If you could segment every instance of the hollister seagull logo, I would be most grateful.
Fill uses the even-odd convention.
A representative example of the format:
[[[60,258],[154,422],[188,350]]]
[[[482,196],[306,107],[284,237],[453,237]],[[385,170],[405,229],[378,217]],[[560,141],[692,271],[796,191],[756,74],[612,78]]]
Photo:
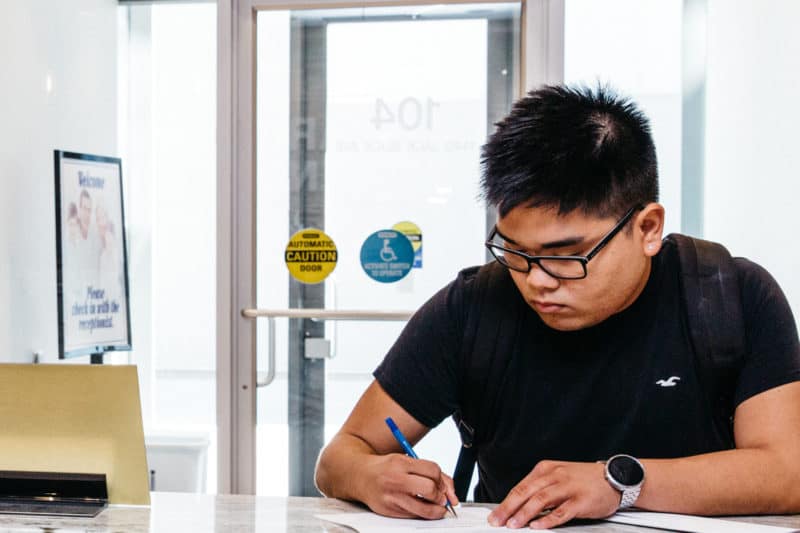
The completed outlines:
[[[668,380],[660,379],[655,383],[663,387],[673,387],[677,385],[677,380],[678,382],[681,378],[677,376],[672,376],[667,379]]]

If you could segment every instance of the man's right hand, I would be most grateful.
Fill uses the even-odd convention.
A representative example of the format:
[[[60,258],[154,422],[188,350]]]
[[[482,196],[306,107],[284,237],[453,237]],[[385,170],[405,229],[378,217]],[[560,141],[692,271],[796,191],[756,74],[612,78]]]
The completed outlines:
[[[358,477],[364,482],[361,488],[362,501],[378,514],[392,517],[407,518],[442,519],[447,512],[445,505],[447,498],[454,506],[458,502],[454,488],[453,480],[441,471],[440,467],[434,462],[421,459],[414,459],[400,453],[392,453],[385,455],[373,455],[366,458]]]
[[[452,479],[441,471],[440,467],[432,461],[411,458],[403,454],[399,443],[385,422],[391,416],[413,447],[429,430],[401,407],[374,380],[364,393],[341,429],[321,452],[315,474],[315,483],[325,496],[362,502],[376,513],[391,517],[437,519],[442,518],[447,511],[444,505],[448,498],[453,505],[458,503]]]

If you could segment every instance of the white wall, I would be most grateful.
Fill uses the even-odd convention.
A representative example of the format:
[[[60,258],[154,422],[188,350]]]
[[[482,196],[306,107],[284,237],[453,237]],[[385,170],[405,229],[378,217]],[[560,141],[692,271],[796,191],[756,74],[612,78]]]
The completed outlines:
[[[660,201],[667,211],[665,234],[680,231],[681,217],[681,47],[682,1],[676,0],[568,0],[565,5],[565,56],[564,75],[566,83],[584,83],[594,87],[597,83],[608,83],[622,94],[632,98],[649,118],[657,153],[660,187]]]
[[[215,337],[216,245],[216,67],[216,10],[212,4],[154,6],[152,17],[152,129],[149,133],[153,149],[153,300],[150,311],[154,325],[153,350],[157,357],[156,370],[192,370],[213,372],[216,365]],[[208,414],[212,423],[216,414],[213,407]],[[175,38],[179,28],[180,38]]]
[[[3,81],[0,88],[0,208],[3,214],[0,229],[0,245],[5,252],[0,265],[0,361],[30,362],[33,350],[42,349],[44,360],[57,360],[57,325],[53,149],[62,149],[116,156],[117,144],[116,134],[117,90],[116,80],[117,4],[114,0],[28,0],[0,3],[0,67]]]
[[[139,372],[146,440],[151,444],[169,442],[170,453],[178,453],[178,445],[184,460],[195,459],[192,443],[210,441],[210,448],[198,457],[208,465],[196,465],[209,474],[205,486],[212,492],[216,490],[215,409],[216,173],[215,125],[216,55],[216,6],[210,2],[182,3],[130,5],[120,10],[120,140],[126,172],[130,262],[132,335],[135,350],[129,353]],[[162,448],[156,479],[157,487],[177,487],[196,479],[196,472],[183,472]]]
[[[800,19],[800,3],[793,0],[739,0],[734,10],[726,0],[708,0],[708,38],[705,206],[705,237],[726,244],[732,253],[750,258],[768,269],[783,287],[797,317],[800,312],[800,279],[795,275],[800,262],[800,251],[795,241],[798,186],[797,125],[800,121],[800,108],[797,104],[797,96],[800,92],[800,71],[797,60],[800,50],[800,36],[795,23]]]

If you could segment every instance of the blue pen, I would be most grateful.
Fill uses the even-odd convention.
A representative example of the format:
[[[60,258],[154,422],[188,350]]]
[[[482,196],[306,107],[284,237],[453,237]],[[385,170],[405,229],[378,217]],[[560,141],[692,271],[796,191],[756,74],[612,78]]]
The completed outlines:
[[[408,456],[415,459],[419,459],[419,458],[405,437],[391,417],[387,417],[385,421],[387,425],[392,432],[394,436]],[[451,503],[447,497],[445,506],[457,519],[457,515]]]

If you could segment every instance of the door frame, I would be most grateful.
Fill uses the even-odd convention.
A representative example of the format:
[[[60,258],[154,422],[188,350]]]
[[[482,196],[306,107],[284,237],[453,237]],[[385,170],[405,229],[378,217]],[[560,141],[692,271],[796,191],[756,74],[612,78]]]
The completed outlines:
[[[339,0],[319,0],[295,2],[284,0],[217,0],[217,204],[217,360],[216,385],[218,469],[218,494],[256,494],[256,321],[242,316],[242,310],[256,306],[256,163],[255,62],[256,14],[262,10],[291,10],[440,4],[499,3],[498,0],[372,0],[365,2],[350,2]],[[564,46],[564,0],[521,0],[520,84],[517,97],[529,88],[545,83],[563,82]]]

